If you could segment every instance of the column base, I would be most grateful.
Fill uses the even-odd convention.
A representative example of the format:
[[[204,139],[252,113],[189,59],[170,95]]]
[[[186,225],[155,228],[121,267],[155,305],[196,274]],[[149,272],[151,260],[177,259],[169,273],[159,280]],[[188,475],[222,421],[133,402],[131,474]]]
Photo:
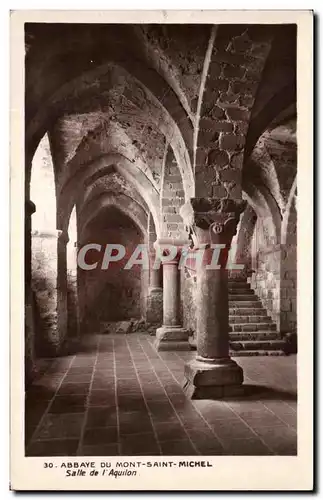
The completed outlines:
[[[162,326],[156,330],[156,339],[154,343],[155,348],[159,351],[166,350],[170,351],[179,350],[189,350],[188,335],[188,331],[180,326]]]
[[[219,399],[223,398],[243,395],[244,391],[242,384],[243,382],[243,370],[236,362],[229,358],[224,358],[216,360],[202,360],[197,358],[184,365],[184,375],[186,380],[184,386],[184,391],[187,396],[192,399]]]

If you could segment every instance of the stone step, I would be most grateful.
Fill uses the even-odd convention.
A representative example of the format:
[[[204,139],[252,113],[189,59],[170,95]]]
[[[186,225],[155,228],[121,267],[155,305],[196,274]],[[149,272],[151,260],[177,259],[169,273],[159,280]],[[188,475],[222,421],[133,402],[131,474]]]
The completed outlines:
[[[228,280],[229,283],[232,284],[247,283],[247,279],[244,277],[236,277],[233,279],[229,277]]]
[[[256,323],[234,323],[230,324],[231,331],[236,332],[256,332],[260,330],[276,330],[276,325],[270,320],[266,321],[259,321]]]
[[[229,279],[228,284],[228,286],[232,288],[237,288],[250,287],[250,285],[246,280],[238,281],[230,281]]]
[[[229,307],[229,315],[231,316],[235,315],[244,316],[250,316],[254,315],[261,316],[267,316],[267,313],[265,309],[261,307],[257,306],[253,307],[238,307],[232,308],[234,307]]]
[[[253,356],[284,356],[286,355],[284,351],[280,349],[276,350],[263,350],[260,349],[256,350],[244,350],[236,351],[230,350],[229,353],[231,357],[239,357],[246,356],[244,357]]]
[[[240,331],[265,331],[263,330],[270,331],[276,331],[276,326],[273,322],[269,321],[268,322],[248,323],[243,323],[231,324],[229,328],[229,331],[239,332]]]
[[[241,294],[239,295],[245,294],[250,295],[254,295],[254,290],[253,290],[250,288],[230,288],[229,286],[228,292],[229,290],[229,295],[234,295]]]
[[[241,341],[230,341],[229,345],[231,351],[239,351],[243,350],[250,351],[256,350],[269,351],[283,350],[286,344],[285,340],[245,340]]]
[[[271,340],[282,340],[280,339],[280,335],[277,331],[273,331],[263,330],[265,331],[249,332],[251,331],[243,332],[229,332],[229,336],[230,342],[233,341],[248,341]]]
[[[265,312],[264,310],[262,315],[259,313],[263,311],[259,311],[258,314],[248,315],[239,315],[239,313],[235,314],[230,314],[229,317],[229,324],[244,323],[254,323],[266,321],[271,322],[271,318],[269,318],[266,314],[266,310]]]
[[[230,299],[229,304],[229,311],[233,308],[243,309],[248,308],[252,308],[263,309],[262,303],[254,297],[254,300],[236,300]]]
[[[255,301],[259,300],[257,296],[254,294],[251,293],[247,294],[229,294],[229,301],[247,301],[245,300],[251,301]]]

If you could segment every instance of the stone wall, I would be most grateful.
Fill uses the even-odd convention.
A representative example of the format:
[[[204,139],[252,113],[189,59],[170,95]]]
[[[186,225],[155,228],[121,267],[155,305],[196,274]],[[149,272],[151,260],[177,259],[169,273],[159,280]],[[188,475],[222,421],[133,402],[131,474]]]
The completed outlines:
[[[294,228],[289,227],[288,240],[286,243],[270,244],[264,240],[264,236],[260,227],[263,222],[258,220],[256,224],[254,236],[252,244],[253,273],[250,279],[251,287],[253,288],[277,326],[278,330],[282,333],[296,332],[296,325],[297,303],[296,299],[297,293],[297,262],[296,239],[296,220]]]
[[[281,251],[282,262],[281,263],[281,285],[280,289],[281,305],[281,322],[280,326],[281,332],[285,333],[296,332],[297,326],[297,265],[296,267],[297,259],[297,252],[296,245],[283,245]]]
[[[152,290],[146,297],[146,312],[145,316],[147,323],[151,324],[155,324],[159,326],[162,324],[163,314],[163,295],[162,290],[160,291],[156,290]]]
[[[283,242],[282,249],[281,280],[281,330],[284,332],[295,332],[297,328],[297,216],[295,204],[292,203],[289,211],[284,214],[287,219],[286,234],[282,235]]]
[[[268,313],[277,325],[278,329],[280,328],[280,288],[281,266],[281,249],[279,244],[265,249],[259,249],[256,257],[257,263],[251,278],[251,286],[262,302]]]
[[[143,271],[141,266],[135,265],[129,270],[123,269],[138,244],[142,243],[142,236],[134,226],[120,229],[113,228],[102,230],[86,242],[101,244],[101,253],[95,250],[86,254],[85,261],[89,263],[99,262],[96,270],[86,270],[78,269],[80,314],[83,327],[88,323],[93,327],[105,322],[134,318],[141,318],[145,311],[145,296],[144,292],[147,288],[148,283],[147,272]],[[106,243],[124,245],[126,249],[126,255],[122,260],[110,264],[108,269],[104,270],[101,267]]]
[[[207,76],[204,88],[198,131],[195,172],[196,184],[196,196],[208,196],[218,198],[228,197],[235,199],[241,199],[241,171],[243,163],[243,153],[249,122],[250,115],[266,58],[270,49],[271,41],[264,30],[262,38],[252,26],[247,28],[243,26],[231,26],[229,30],[221,25],[214,35],[214,42],[210,46],[210,52]]]
[[[178,168],[176,159],[171,148],[169,148],[166,157],[165,161],[161,195],[162,230],[163,236],[168,238],[172,238],[176,239],[181,238],[184,232],[184,227],[183,220],[179,213],[180,208],[184,203],[184,193],[182,180],[180,172]]]

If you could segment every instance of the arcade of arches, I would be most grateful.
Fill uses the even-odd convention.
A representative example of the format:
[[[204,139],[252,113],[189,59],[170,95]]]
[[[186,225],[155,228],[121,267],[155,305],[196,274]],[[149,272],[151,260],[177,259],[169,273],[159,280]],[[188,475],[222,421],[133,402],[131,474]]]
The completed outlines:
[[[261,415],[280,420],[276,428],[290,436],[286,449],[278,449],[253,427],[255,419],[245,427],[254,431],[246,440],[257,454],[295,452],[295,397],[294,370],[296,343],[296,227],[297,223],[296,58],[296,26],[290,25],[82,25],[26,23],[26,133],[26,229],[25,236],[26,308],[25,351],[27,393],[33,402],[28,426],[34,454],[40,453],[42,438],[36,436],[44,419],[60,413],[49,409],[59,407],[59,398],[79,398],[64,412],[74,418],[71,433],[78,427],[77,415],[90,413],[86,403],[80,401],[87,391],[106,393],[112,362],[115,381],[130,379],[136,373],[145,406],[141,417],[154,421],[145,392],[145,380],[140,379],[142,357],[158,378],[173,410],[182,401],[198,414],[209,432],[216,409],[225,408],[235,419],[245,404],[262,404]],[[123,265],[83,270],[77,264],[77,252],[88,243],[124,245],[130,255],[139,244],[148,244],[150,269],[123,269]],[[188,244],[194,249],[216,243],[232,246],[236,262],[244,268],[234,270],[178,267],[182,247]],[[278,388],[280,407],[273,396],[264,404],[248,398],[248,390],[259,376],[264,385],[277,382],[273,370],[291,386]],[[178,247],[175,259],[163,263],[160,272],[152,267],[157,251],[164,243]],[[68,454],[98,452],[97,442],[77,443],[69,436]],[[106,438],[104,452],[113,455],[113,448],[125,450],[114,438]],[[177,389],[169,394],[162,378],[163,369]],[[166,453],[163,442],[184,441],[180,436],[170,440],[157,439],[159,453]],[[103,260],[100,252],[87,253],[87,263]],[[220,435],[214,453],[223,453],[226,447]],[[190,437],[189,442],[198,453],[207,452]],[[123,374],[129,364],[132,360],[135,372]],[[59,393],[69,385],[71,393]],[[64,440],[58,431],[56,444]],[[95,379],[96,369],[103,377]],[[133,446],[137,452],[146,450]]]

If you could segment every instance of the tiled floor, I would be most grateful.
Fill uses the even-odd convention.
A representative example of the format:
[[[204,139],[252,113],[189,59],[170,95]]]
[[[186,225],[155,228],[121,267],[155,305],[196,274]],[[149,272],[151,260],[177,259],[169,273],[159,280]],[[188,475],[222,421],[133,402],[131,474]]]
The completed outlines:
[[[26,455],[31,456],[45,456],[90,455],[94,456],[141,455],[295,455],[297,451],[296,416],[296,356],[282,357],[239,357],[238,362],[244,369],[246,392],[244,398],[222,401],[192,401],[187,399],[182,391],[183,366],[185,361],[196,354],[191,352],[156,352],[152,344],[153,338],[143,334],[117,335],[93,335],[84,339],[77,355],[52,359],[43,375],[35,381],[28,391],[26,398]]]

